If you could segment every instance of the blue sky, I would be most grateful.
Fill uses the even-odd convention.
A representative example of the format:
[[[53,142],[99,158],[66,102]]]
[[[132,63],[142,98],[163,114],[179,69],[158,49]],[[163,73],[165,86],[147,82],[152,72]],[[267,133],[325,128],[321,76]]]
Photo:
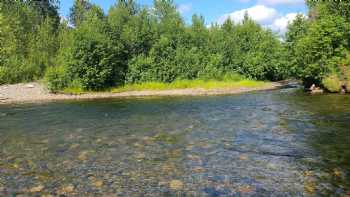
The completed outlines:
[[[236,21],[241,20],[243,14],[247,11],[252,18],[261,24],[272,29],[277,32],[284,33],[288,21],[293,20],[297,13],[307,14],[307,9],[304,0],[174,0],[179,10],[186,22],[190,22],[191,18],[194,13],[203,15],[208,25],[214,22],[222,23],[225,19],[230,18]],[[74,0],[61,0],[60,9],[60,14],[63,16],[67,16],[69,12],[69,8],[72,6]],[[94,3],[99,5],[107,12],[109,7],[114,4],[117,0],[90,0]],[[138,0],[137,3],[143,5],[151,6],[153,4],[153,0]]]

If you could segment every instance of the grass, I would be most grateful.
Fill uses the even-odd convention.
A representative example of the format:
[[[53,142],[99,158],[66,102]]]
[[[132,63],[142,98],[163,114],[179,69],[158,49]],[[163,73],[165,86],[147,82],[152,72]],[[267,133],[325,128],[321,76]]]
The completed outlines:
[[[62,90],[64,91],[61,91],[65,94],[76,95],[78,95],[83,94],[88,92],[82,89],[84,88],[78,87],[68,87]]]
[[[215,80],[202,80],[196,79],[198,80],[177,80],[171,83],[155,82],[148,82],[137,84],[128,84],[121,87],[113,88],[110,92],[117,93],[129,91],[155,90],[168,90],[179,89],[200,88],[209,90],[210,89],[222,89],[243,88],[243,87],[252,88],[265,87],[271,84],[267,82],[259,81],[244,79],[236,81],[237,80],[221,80],[223,81]]]

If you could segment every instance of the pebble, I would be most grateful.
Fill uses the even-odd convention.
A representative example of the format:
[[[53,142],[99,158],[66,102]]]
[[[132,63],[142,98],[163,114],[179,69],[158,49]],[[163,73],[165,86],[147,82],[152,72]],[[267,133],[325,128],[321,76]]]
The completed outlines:
[[[40,185],[33,187],[30,189],[29,188],[29,192],[33,193],[40,192],[44,189],[44,186],[43,185]]]
[[[28,84],[24,86],[27,88],[32,88],[36,87],[32,84]]]
[[[195,167],[192,171],[195,173],[201,173],[205,172],[205,169],[201,167]]]
[[[244,193],[249,193],[253,191],[252,187],[248,185],[244,186],[240,186],[238,189],[239,192]]]
[[[82,161],[88,160],[87,159],[87,157],[88,151],[83,151],[79,153],[78,159]]]
[[[170,188],[173,190],[179,190],[183,189],[183,182],[179,180],[172,180],[170,183]]]
[[[96,187],[102,187],[103,185],[103,181],[99,180],[95,181],[94,180],[93,185]]]
[[[61,191],[64,193],[70,193],[74,191],[74,186],[72,185],[69,185],[62,187]]]
[[[244,161],[248,160],[248,157],[243,155],[238,158],[242,161]]]

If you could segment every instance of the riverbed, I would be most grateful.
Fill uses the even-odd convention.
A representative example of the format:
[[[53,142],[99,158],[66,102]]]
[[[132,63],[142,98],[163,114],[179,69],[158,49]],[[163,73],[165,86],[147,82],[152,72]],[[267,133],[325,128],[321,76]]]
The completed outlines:
[[[80,101],[65,101],[35,104],[0,105],[0,196],[26,196],[30,195],[65,196],[346,196],[350,194],[350,97],[346,95],[310,95],[296,88],[287,88],[278,90],[255,92],[236,95],[196,97],[158,97]]]

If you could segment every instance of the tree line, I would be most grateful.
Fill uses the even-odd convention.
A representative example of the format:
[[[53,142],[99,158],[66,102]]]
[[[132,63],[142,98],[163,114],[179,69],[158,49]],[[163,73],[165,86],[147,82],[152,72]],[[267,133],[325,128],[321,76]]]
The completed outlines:
[[[152,8],[139,5],[134,0],[117,0],[106,14],[99,6],[87,0],[75,0],[67,20],[60,18],[58,12],[59,4],[58,0],[2,0],[0,4],[0,83],[14,83],[45,78],[51,91],[56,92],[68,87],[79,87],[86,90],[101,90],[130,83],[138,83],[155,81],[168,83],[181,79],[213,79],[218,80],[239,74],[250,79],[275,81],[293,77],[301,79],[307,87],[313,84],[326,87],[332,91],[338,90],[350,80],[349,30],[350,4],[344,1],[307,1],[310,10],[308,18],[300,15],[289,26],[284,40],[270,30],[262,27],[246,14],[242,22],[227,19],[222,25],[216,24],[206,27],[203,16],[193,15],[191,24],[185,23],[172,0],[155,0]]]

